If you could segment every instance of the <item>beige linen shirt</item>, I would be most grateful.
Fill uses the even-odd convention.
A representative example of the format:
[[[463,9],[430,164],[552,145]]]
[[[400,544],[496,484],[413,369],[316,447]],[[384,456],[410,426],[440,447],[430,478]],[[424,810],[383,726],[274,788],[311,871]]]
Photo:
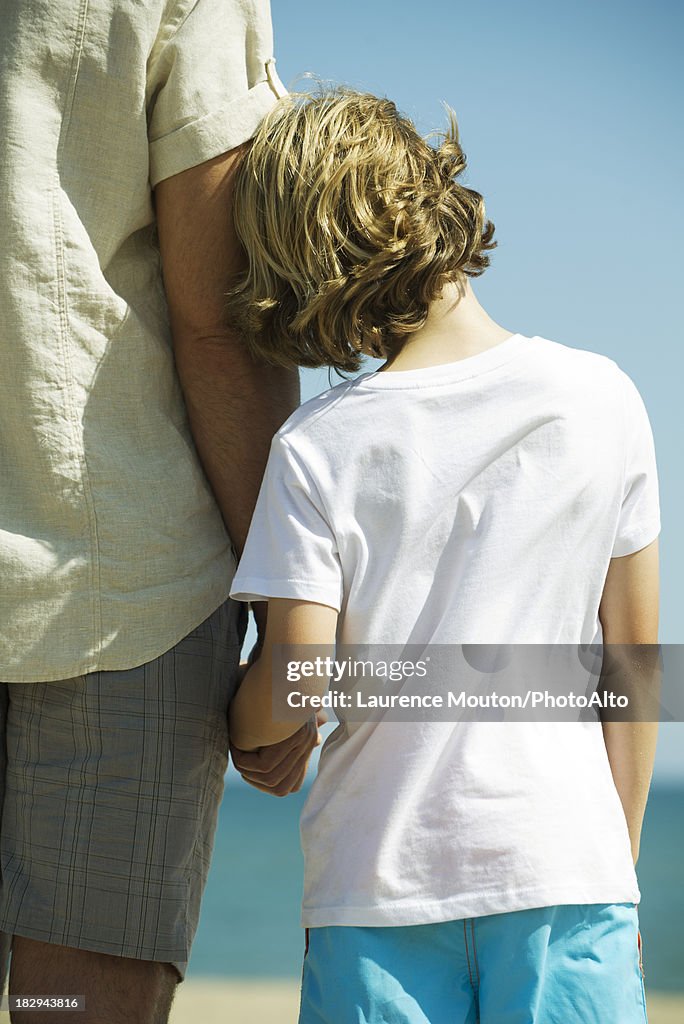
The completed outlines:
[[[233,549],[195,452],[174,365],[156,234],[152,189],[157,182],[229,150],[251,137],[264,114],[284,90],[274,71],[268,0],[0,0],[0,459],[0,680],[8,682],[55,681],[97,670],[127,669],[157,657],[199,624],[227,597],[235,565]]]

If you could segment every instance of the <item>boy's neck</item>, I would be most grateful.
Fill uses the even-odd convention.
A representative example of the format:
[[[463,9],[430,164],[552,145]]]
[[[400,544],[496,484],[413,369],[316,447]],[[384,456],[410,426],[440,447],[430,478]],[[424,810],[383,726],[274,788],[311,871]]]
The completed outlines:
[[[431,303],[427,319],[423,327],[407,337],[399,353],[383,365],[380,372],[418,369],[457,361],[479,353],[500,343],[510,337],[513,333],[493,321],[478,302],[468,281],[464,285],[448,284],[440,297]]]

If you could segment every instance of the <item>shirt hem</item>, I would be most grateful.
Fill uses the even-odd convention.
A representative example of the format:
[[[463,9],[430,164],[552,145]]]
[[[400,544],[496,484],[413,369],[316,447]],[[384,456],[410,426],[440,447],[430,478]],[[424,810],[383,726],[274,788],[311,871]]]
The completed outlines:
[[[441,922],[557,905],[607,903],[639,903],[641,895],[637,886],[602,885],[598,886],[570,886],[523,889],[510,894],[504,891],[463,895],[446,899],[413,903],[388,904],[376,907],[348,907],[302,908],[301,927],[351,926],[360,927],[406,926]]]
[[[47,683],[57,683],[77,678],[96,672],[125,671],[137,668],[162,656],[179,643],[218,609],[229,598],[228,589],[224,588],[223,596],[213,596],[197,606],[199,610],[196,615],[189,618],[188,623],[139,651],[135,654],[118,654],[105,647],[87,659],[67,668],[59,669],[59,674],[55,676],[55,669],[48,669],[41,672],[5,672],[0,669],[0,682],[16,684]]]
[[[639,528],[632,530],[628,536],[623,538],[615,544],[611,553],[611,557],[621,557],[635,553],[652,543],[659,535],[661,531],[661,525],[659,519],[644,525]]]
[[[220,110],[210,112],[176,130],[149,143],[150,179],[151,186],[155,187],[160,181],[228,152],[252,138],[263,118],[279,99],[277,87],[272,84],[270,77],[254,86],[245,94]]]
[[[322,604],[333,608],[339,613],[342,605],[338,594],[332,595],[331,592],[305,581],[291,580],[287,579],[279,580],[270,580],[254,577],[236,578],[230,592],[230,596],[233,600],[242,601],[252,601],[267,600],[271,598],[284,598]]]

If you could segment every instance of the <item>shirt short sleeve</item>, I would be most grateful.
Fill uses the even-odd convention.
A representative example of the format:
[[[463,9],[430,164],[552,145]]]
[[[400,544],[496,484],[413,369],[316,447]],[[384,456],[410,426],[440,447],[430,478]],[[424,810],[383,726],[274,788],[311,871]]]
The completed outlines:
[[[640,550],[652,542],[658,535],[661,527],[657,468],[653,435],[645,405],[634,383],[626,374],[622,374],[625,421],[625,462],[622,498],[612,557],[624,556]]]
[[[340,611],[343,591],[342,571],[334,534],[322,508],[320,496],[310,473],[284,438],[276,435],[273,440],[266,469],[246,543],[229,594],[234,600],[253,601],[276,597],[304,600],[327,605]]]
[[[275,72],[269,0],[177,0],[168,5],[147,65],[147,113],[151,186],[155,186],[159,181],[229,151],[252,137],[261,119],[286,91]]]

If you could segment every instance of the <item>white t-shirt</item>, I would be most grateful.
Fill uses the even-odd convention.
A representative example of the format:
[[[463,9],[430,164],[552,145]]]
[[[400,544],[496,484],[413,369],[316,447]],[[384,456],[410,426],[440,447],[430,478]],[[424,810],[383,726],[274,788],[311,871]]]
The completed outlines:
[[[647,413],[633,381],[609,358],[542,339],[515,335],[489,350],[447,365],[366,375],[333,388],[299,408],[276,435],[245,549],[230,594],[238,600],[281,597],[324,603],[340,610],[337,639],[341,644],[592,644],[603,640],[597,612],[610,559],[642,549],[660,533],[655,453]],[[624,814],[611,775],[599,722],[376,722],[341,724],[328,739],[301,819],[305,862],[303,925],[412,925],[563,903],[639,902]]]

